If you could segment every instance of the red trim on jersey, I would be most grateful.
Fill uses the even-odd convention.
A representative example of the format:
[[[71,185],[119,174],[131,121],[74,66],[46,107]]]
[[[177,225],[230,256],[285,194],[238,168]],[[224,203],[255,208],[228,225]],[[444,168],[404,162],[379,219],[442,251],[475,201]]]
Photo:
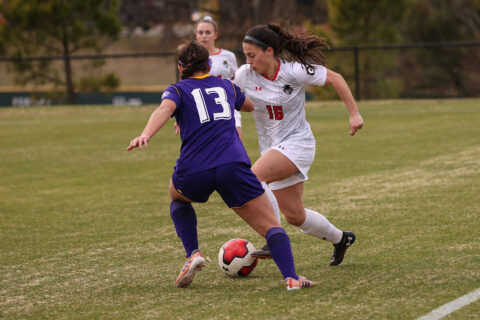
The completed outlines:
[[[211,56],[212,56],[220,54],[222,51],[221,47],[220,49],[219,47],[219,51],[215,53],[211,54],[208,55]]]
[[[276,78],[280,70],[281,63],[279,59],[277,59],[278,63],[278,67],[276,72],[275,75],[271,79],[262,74],[261,75],[266,79],[272,81],[276,80]]]

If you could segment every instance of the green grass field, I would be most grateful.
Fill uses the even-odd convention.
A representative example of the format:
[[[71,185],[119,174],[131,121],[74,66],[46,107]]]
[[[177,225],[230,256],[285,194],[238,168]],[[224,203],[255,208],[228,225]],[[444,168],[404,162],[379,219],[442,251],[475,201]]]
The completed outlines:
[[[356,232],[357,242],[348,253],[342,267],[327,267],[332,246],[283,223],[291,238],[298,273],[317,282],[313,289],[287,292],[279,272],[272,261],[261,261],[251,276],[241,279],[227,278],[217,265],[218,248],[227,240],[236,237],[247,238],[259,247],[265,242],[223,204],[215,193],[207,204],[196,205],[201,249],[207,258],[207,265],[188,289],[176,289],[173,283],[184,262],[184,252],[170,219],[167,186],[179,149],[179,138],[175,136],[171,122],[153,139],[146,150],[127,153],[125,148],[133,137],[140,133],[154,107],[94,107],[4,108],[0,112],[0,318],[13,319],[59,318],[64,319],[365,319],[415,319],[440,306],[480,287],[480,100],[384,101],[359,103],[366,124],[357,137],[349,137],[347,112],[339,102],[312,103],[308,105],[307,116],[317,139],[317,156],[305,186],[305,206],[323,212],[338,227]],[[245,144],[253,161],[259,156],[252,115],[243,115]],[[444,319],[480,319],[480,301],[476,301]]]

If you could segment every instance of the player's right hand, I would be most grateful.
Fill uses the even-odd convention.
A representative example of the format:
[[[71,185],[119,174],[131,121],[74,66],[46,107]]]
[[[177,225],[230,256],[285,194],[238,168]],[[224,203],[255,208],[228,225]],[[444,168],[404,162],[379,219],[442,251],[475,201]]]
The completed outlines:
[[[133,149],[138,147],[140,150],[143,146],[146,147],[148,146],[149,137],[144,135],[142,135],[140,136],[135,138],[131,141],[129,146],[126,149],[126,151],[129,151]]]
[[[174,125],[175,131],[175,135],[178,135],[180,132],[180,128],[177,122],[175,121]]]

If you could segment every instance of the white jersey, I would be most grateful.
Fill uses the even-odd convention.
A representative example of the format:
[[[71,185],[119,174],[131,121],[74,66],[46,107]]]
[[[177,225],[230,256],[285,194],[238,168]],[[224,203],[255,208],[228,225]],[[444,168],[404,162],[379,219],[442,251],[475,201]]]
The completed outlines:
[[[261,153],[265,153],[268,149],[277,146],[286,141],[299,143],[303,145],[315,145],[315,139],[305,116],[305,86],[310,85],[324,86],[328,70],[319,64],[306,68],[301,63],[282,61],[278,60],[278,70],[273,79],[268,79],[252,70],[249,65],[244,65],[239,68],[235,75],[234,83],[241,88],[254,103],[255,109],[253,113],[256,125]]]
[[[223,49],[219,49],[221,50],[217,53],[209,56],[212,61],[212,65],[209,74],[225,79],[232,79],[238,67],[235,55],[230,51]]]
[[[211,68],[209,74],[225,79],[231,79],[233,78],[238,67],[235,55],[230,51],[223,49],[219,49],[221,50],[217,53],[209,56],[212,61]],[[234,110],[235,124],[236,127],[241,127],[241,115],[238,110]]]

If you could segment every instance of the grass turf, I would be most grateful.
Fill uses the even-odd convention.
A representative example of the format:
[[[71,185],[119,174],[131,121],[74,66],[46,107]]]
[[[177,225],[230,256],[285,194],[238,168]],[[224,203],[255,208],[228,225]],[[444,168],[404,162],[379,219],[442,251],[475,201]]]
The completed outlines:
[[[0,109],[0,250],[0,319],[81,318],[242,319],[246,318],[273,319],[413,319],[480,287],[480,137],[480,100],[384,101],[359,103],[366,125],[356,137],[348,136],[348,117],[344,107],[337,102],[309,103],[306,114],[317,140],[317,155],[305,186],[305,206],[323,212],[337,227],[356,232],[358,241],[347,254],[344,264],[337,268],[327,267],[332,246],[283,223],[291,238],[298,273],[316,281],[316,288],[288,293],[273,261],[260,261],[255,271],[245,279],[229,279],[219,269],[216,260],[219,247],[230,238],[239,237],[249,239],[258,247],[265,243],[214,194],[208,203],[195,205],[198,217],[200,247],[207,258],[207,266],[187,289],[175,289],[174,281],[184,261],[184,252],[170,220],[167,186],[179,149],[179,142],[170,123],[153,138],[147,150],[124,151],[131,138],[140,133],[154,107],[60,107],[23,109],[13,108]],[[259,156],[253,120],[249,114],[243,116],[244,143],[253,161]],[[478,319],[480,305],[478,301],[450,315],[447,319]]]

